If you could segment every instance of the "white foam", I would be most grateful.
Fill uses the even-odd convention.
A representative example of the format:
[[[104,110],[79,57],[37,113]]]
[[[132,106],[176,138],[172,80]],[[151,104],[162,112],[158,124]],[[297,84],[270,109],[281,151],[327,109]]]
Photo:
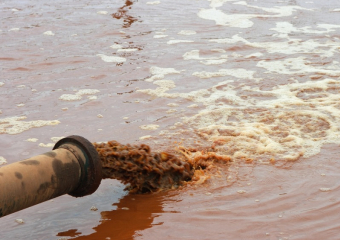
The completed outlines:
[[[210,89],[203,89],[186,93],[167,93],[167,88],[159,89],[139,90],[156,97],[182,98],[201,103],[207,108],[192,117],[183,118],[183,123],[187,124],[196,129],[200,135],[209,141],[222,143],[223,149],[240,149],[231,155],[236,158],[255,156],[276,156],[280,159],[295,160],[302,156],[307,157],[317,154],[323,144],[327,142],[340,143],[337,124],[333,119],[340,119],[340,109],[332,106],[340,101],[338,94],[327,93],[327,100],[316,98],[305,100],[298,97],[299,92],[319,91],[324,94],[335,86],[340,86],[340,80],[324,79],[318,81],[311,81],[281,85],[269,92],[260,90],[256,87],[244,86],[243,91],[253,92],[257,95],[269,96],[273,99],[252,100],[254,99],[242,99],[232,85],[227,84],[233,80],[221,82]],[[248,112],[246,118],[243,111],[254,105],[258,108],[266,109],[265,114],[259,114]],[[310,104],[318,107],[319,111],[295,109],[288,106],[306,106]],[[221,101],[226,102],[219,108],[215,101]],[[230,116],[238,121],[229,121]],[[188,107],[198,107],[197,103]],[[224,132],[232,134],[230,136],[223,134]],[[163,136],[170,133],[162,132]],[[265,121],[274,121],[269,123]],[[251,73],[248,77],[252,77]],[[226,107],[229,103],[230,107]]]
[[[159,125],[154,124],[151,124],[147,125],[141,125],[140,128],[144,130],[155,130],[159,128]]]
[[[322,65],[320,66],[312,66],[310,65],[308,60],[304,57],[297,57],[295,58],[286,58],[282,60],[270,61],[263,60],[258,62],[256,66],[261,67],[267,69],[269,73],[270,72],[282,74],[298,74],[300,73],[304,74],[309,73],[316,73],[325,74],[329,76],[338,76],[340,73],[340,66],[338,65],[329,66],[326,70]]]
[[[39,143],[39,145],[37,146],[49,148],[55,147],[53,146],[56,144],[52,143],[46,143],[48,144],[43,143]]]
[[[251,42],[241,37],[236,34],[232,38],[216,39],[212,39],[208,41],[224,44],[232,44],[236,43],[241,42],[248,46],[255,48],[259,48],[266,49],[267,52],[272,53],[294,54],[299,53],[315,53],[319,54],[324,57],[330,57],[334,55],[338,50],[340,46],[340,43],[335,41],[329,41],[326,43],[320,43],[312,39],[307,40],[302,42],[300,39],[293,39],[289,38],[285,33],[284,38],[288,38],[286,41],[270,42]],[[240,57],[240,55],[234,55],[234,57]]]
[[[186,130],[190,131],[194,130],[202,140],[214,143],[219,153],[229,155],[237,159],[251,158],[263,163],[270,163],[269,159],[290,161],[317,154],[324,143],[333,143],[340,144],[340,98],[338,93],[340,88],[340,65],[338,60],[330,58],[338,55],[340,47],[339,39],[328,33],[338,31],[339,25],[330,24],[304,25],[295,25],[290,22],[284,22],[287,16],[294,18],[295,10],[310,11],[296,6],[284,6],[267,8],[252,6],[244,1],[235,2],[238,9],[247,8],[245,13],[251,12],[252,7],[256,13],[267,12],[266,14],[228,14],[225,9],[219,9],[227,0],[211,0],[211,9],[202,9],[198,16],[226,26],[244,28],[253,26],[252,18],[278,18],[275,28],[268,29],[274,34],[265,38],[267,42],[248,37],[247,33],[227,37],[203,40],[214,47],[210,52],[207,48],[199,49],[196,44],[183,45],[182,58],[194,64],[200,63],[208,65],[181,71],[171,68],[150,68],[151,75],[146,81],[155,83],[150,89],[142,89],[136,90],[156,98],[172,98],[164,103],[171,107],[176,107],[168,102],[190,102],[187,111],[191,113],[197,111],[194,115],[179,119],[184,127],[171,126],[159,132],[160,136],[170,137],[176,134],[182,137]],[[183,74],[183,79],[191,75],[204,79],[206,88],[192,91],[179,86],[180,92],[176,88],[177,81],[166,80],[166,74]],[[259,69],[258,73],[271,78],[275,81],[275,76],[290,82],[267,89],[272,85],[247,85],[248,79],[256,82],[262,79],[255,78],[254,64]],[[229,54],[230,62],[235,60],[228,69],[218,68],[212,64],[223,64],[229,59],[227,55],[217,56],[234,46],[245,47],[246,54],[239,50]],[[240,68],[245,61],[250,64],[250,68]],[[305,77],[301,83],[297,81],[297,75]],[[307,39],[304,34],[314,35]],[[177,109],[171,109],[166,112],[170,113]],[[260,87],[266,86],[266,90],[262,90]],[[193,45],[196,49],[188,48]]]
[[[287,34],[299,32],[304,33],[318,34],[322,34],[330,32],[335,31],[336,28],[340,28],[340,25],[326,24],[317,24],[317,28],[322,28],[327,30],[315,30],[308,26],[300,28],[297,28],[293,26],[294,25],[289,22],[277,22],[275,28],[271,28],[270,30],[273,30],[280,33]]]
[[[99,56],[104,62],[115,63],[122,63],[126,62],[126,58],[114,56],[109,56],[102,54],[97,54],[97,56]]]
[[[76,101],[81,100],[83,95],[91,95],[101,92],[97,89],[80,89],[82,90],[78,90],[75,94],[64,94],[59,97],[60,100],[67,101]],[[97,99],[96,96],[92,96],[88,97],[90,100],[94,100]]]
[[[119,49],[118,48],[117,52],[134,52],[139,50],[134,48],[121,49],[123,48]]]
[[[79,95],[91,95],[101,92],[97,89],[81,89],[79,90],[78,90],[76,94]]]
[[[97,207],[93,206],[89,209],[92,211],[97,211],[99,209]]]
[[[320,191],[324,192],[328,192],[332,190],[329,188],[320,188]]]
[[[7,31],[19,31],[21,29],[19,28],[12,28]]]
[[[49,36],[54,36],[55,34],[51,31],[46,31],[42,34]]]
[[[168,37],[168,35],[161,34],[155,35],[152,37],[158,39],[159,38],[163,38]]]
[[[171,107],[175,107],[180,106],[176,103],[168,103],[167,105]]]
[[[212,53],[213,52],[225,53],[226,51],[223,49],[211,49]]]
[[[228,55],[222,55],[219,57],[212,57],[206,58],[200,57],[200,51],[198,50],[192,50],[188,52],[187,52],[182,56],[184,60],[205,60],[199,62],[205,65],[215,65],[222,64],[226,62],[227,62]]]
[[[211,20],[215,21],[216,25],[220,25],[225,26],[243,28],[248,28],[252,27],[254,23],[249,19],[261,17],[272,18],[276,18],[290,16],[298,9],[301,10],[310,10],[297,6],[284,6],[269,8],[254,6],[248,5],[245,1],[241,1],[234,4],[243,5],[249,7],[263,10],[270,13],[275,13],[270,15],[262,14],[227,14],[220,10],[216,9],[216,5],[209,9],[201,9],[198,14],[199,17],[203,19]],[[216,4],[219,6],[220,2]]]
[[[56,125],[60,123],[58,120],[50,120],[52,121],[44,120],[23,121],[21,121],[27,118],[23,116],[21,117],[11,117],[0,119],[0,135],[1,133],[12,134],[18,134],[24,131],[26,131],[32,128],[47,126],[51,126]]]
[[[161,87],[169,89],[175,88],[176,86],[174,82],[175,81],[169,80],[156,80],[158,81],[154,81],[154,85],[155,84]]]
[[[228,59],[211,59],[209,60],[201,61],[202,64],[207,65],[217,65],[222,64],[228,61],[226,60]]]
[[[173,113],[178,111],[175,109],[170,109],[165,112],[167,113]]]
[[[318,29],[319,28],[323,28],[328,29],[324,32],[325,31],[320,31],[321,35],[323,33],[326,33],[336,31],[337,28],[340,28],[340,25],[328,24],[317,24]]]
[[[217,72],[208,72],[204,71],[200,72],[194,72],[192,75],[197,77],[205,79],[208,78],[216,77],[231,76],[239,78],[248,79],[253,79],[254,71],[246,70],[247,69],[242,69],[238,68],[240,69],[221,69]]]
[[[189,40],[169,40],[167,43],[167,44],[172,45],[172,44],[185,43],[190,43],[195,41]]]
[[[154,75],[149,78],[148,78],[144,81],[151,82],[152,82],[156,80],[160,80],[164,78],[164,75],[160,75],[162,74],[158,75]]]
[[[22,219],[15,219],[16,222],[20,224],[23,224],[24,222],[24,220]]]
[[[223,4],[226,2],[230,2],[237,1],[239,0],[207,0],[211,2],[210,5],[210,7],[215,8],[217,8],[223,6]]]
[[[110,47],[114,49],[118,49],[123,48],[123,46],[119,44],[114,44],[110,46]]]
[[[165,93],[169,90],[173,88],[175,88],[176,85],[175,85],[174,81],[170,80],[158,80],[153,83],[157,85],[160,86],[155,89],[141,89],[136,91],[138,92],[145,93],[155,97],[167,97],[174,98],[178,96],[179,95],[176,95]]]
[[[55,143],[64,138],[66,137],[63,136],[61,137],[51,137],[52,142]]]
[[[87,98],[90,100],[96,100],[97,98],[97,96],[88,96]]]
[[[192,104],[187,107],[189,108],[197,108],[199,106],[196,104]]]
[[[30,138],[25,141],[32,142],[37,142],[39,140],[36,138]]]
[[[195,35],[196,33],[196,31],[190,30],[182,30],[176,34],[181,35]]]
[[[146,135],[144,136],[143,136],[138,139],[143,140],[148,139],[153,137],[150,135]]]
[[[254,23],[253,22],[248,19],[250,19],[254,17],[253,15],[239,14],[234,14],[232,15],[223,13],[222,11],[214,8],[210,9],[201,9],[199,13],[198,14],[199,17],[203,19],[211,20],[215,21],[216,25],[220,25],[232,27],[244,28],[248,28],[252,27]]]
[[[159,133],[160,136],[166,135],[171,133],[167,130],[161,130]]]
[[[163,68],[155,66],[152,66],[150,69],[150,73],[154,75],[162,75],[173,74],[177,74],[181,72],[173,68]]]
[[[65,101],[77,101],[82,99],[81,95],[73,94],[64,94],[60,96],[59,99]]]
[[[98,11],[97,14],[105,15],[109,13],[106,11]]]
[[[298,6],[277,6],[270,8],[256,6],[250,5],[247,4],[248,3],[242,2],[246,4],[241,4],[241,5],[245,5],[248,7],[249,7],[262,10],[267,12],[277,14],[275,15],[254,15],[257,17],[275,17],[273,18],[285,17],[293,15],[293,13],[297,10],[314,11],[311,9],[305,8]]]
[[[208,41],[213,42],[225,44],[231,44],[239,42],[250,43],[250,42],[245,39],[241,37],[236,34],[237,35],[233,35],[232,38],[216,39],[212,39]]]
[[[8,164],[7,163],[7,162],[5,158],[1,156],[0,157],[0,165]]]
[[[173,68],[161,68],[156,66],[152,66],[149,71],[154,76],[150,76],[152,77],[146,79],[145,81],[150,82],[152,82],[156,80],[160,80],[164,79],[165,75],[172,74],[178,74],[181,72]]]
[[[192,50],[188,52],[187,52],[182,56],[184,60],[197,60],[201,59],[199,55],[199,50]]]
[[[161,3],[160,1],[151,1],[153,2],[148,2],[145,4],[150,5],[157,5]]]

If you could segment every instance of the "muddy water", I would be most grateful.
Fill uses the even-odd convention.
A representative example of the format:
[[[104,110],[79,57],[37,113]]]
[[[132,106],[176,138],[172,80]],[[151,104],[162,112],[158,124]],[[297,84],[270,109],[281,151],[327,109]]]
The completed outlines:
[[[340,77],[339,57],[340,49],[340,4],[336,1],[266,1],[200,0],[195,1],[59,1],[55,3],[44,1],[1,1],[0,6],[1,15],[0,30],[0,164],[11,163],[50,150],[58,138],[74,134],[82,135],[95,143],[114,139],[122,143],[148,143],[154,151],[176,151],[177,147],[210,149],[215,154],[232,159],[231,165],[220,162],[201,173],[196,182],[170,192],[148,195],[129,195],[119,181],[105,180],[94,195],[78,199],[64,196],[0,219],[1,239],[27,238],[32,239],[157,239],[161,236],[166,239],[321,239],[337,239],[339,228],[337,213],[339,209],[339,169]],[[189,157],[205,156],[206,152],[188,152]],[[24,219],[21,225],[14,219]],[[93,205],[98,211],[90,210]]]
[[[158,153],[152,153],[150,147],[144,144],[140,145],[123,145],[115,141],[110,141],[107,143],[93,143],[99,155],[101,161],[103,178],[115,179],[119,180],[123,183],[129,185],[130,193],[143,193],[158,192],[162,190],[174,189],[191,180],[194,174],[193,166],[189,164],[189,162],[180,159],[175,156],[164,152]]]

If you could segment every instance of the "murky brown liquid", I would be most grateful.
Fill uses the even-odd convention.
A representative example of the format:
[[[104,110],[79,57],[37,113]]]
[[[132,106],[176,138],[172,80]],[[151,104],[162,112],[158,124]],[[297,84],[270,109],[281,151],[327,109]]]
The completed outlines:
[[[340,67],[339,63],[340,35],[339,17],[340,5],[338,1],[255,1],[212,0],[186,1],[65,1],[5,1],[0,4],[0,154],[9,164],[51,150],[56,138],[76,134],[95,142],[114,139],[121,143],[135,145],[148,144],[154,152],[176,152],[195,169],[191,182],[175,189],[149,194],[134,194],[124,190],[126,186],[117,180],[107,178],[93,195],[82,198],[61,197],[4,217],[0,219],[0,239],[243,239],[338,239],[340,226],[338,220],[339,202]],[[24,219],[23,224],[16,223],[15,219]],[[98,211],[90,210],[93,205]]]
[[[182,161],[174,155],[163,152],[159,153],[152,153],[150,147],[144,144],[137,146],[123,145],[115,141],[110,141],[106,143],[93,143],[101,159],[102,165],[103,179],[108,178],[121,180],[124,184],[130,184],[129,188],[130,192],[140,193],[155,192],[168,189],[176,188],[181,185],[184,181],[190,181],[194,173],[194,169],[188,162]]]
[[[214,152],[215,148],[202,150],[192,149],[186,149],[182,147],[178,147],[177,154],[173,154],[165,152],[156,153],[151,151],[150,146],[144,144],[138,145],[124,145],[113,140],[106,143],[93,143],[96,149],[102,162],[102,167],[103,179],[107,178],[120,180],[125,184],[129,185],[126,189],[133,193],[142,193],[155,192],[177,188],[182,185],[192,181],[196,184],[201,184],[210,178],[211,172],[220,173],[221,164],[225,166],[233,160],[229,156],[223,155],[219,155]],[[253,164],[254,159],[243,159],[245,163]],[[240,165],[240,162],[234,164]]]

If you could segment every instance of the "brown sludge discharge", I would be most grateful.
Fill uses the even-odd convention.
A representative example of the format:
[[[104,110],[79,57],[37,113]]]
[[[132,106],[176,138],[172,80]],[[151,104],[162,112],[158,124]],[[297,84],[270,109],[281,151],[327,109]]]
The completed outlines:
[[[213,152],[198,151],[193,149],[188,149],[180,148],[180,156],[164,152],[157,153],[151,152],[151,148],[147,145],[143,144],[139,145],[121,144],[116,141],[110,141],[106,143],[93,143],[102,161],[103,175],[103,179],[108,178],[121,180],[125,184],[131,184],[128,188],[131,192],[139,193],[152,192],[163,190],[176,188],[185,183],[192,180],[197,183],[201,183],[210,177],[205,175],[203,169],[211,170],[214,162],[227,162],[231,159],[227,156],[220,156]]]
[[[133,143],[139,146],[117,145],[115,150],[102,148],[101,152],[113,156],[103,157],[105,177],[95,194],[82,198],[73,198],[67,194],[0,219],[0,239],[74,239],[81,240],[104,239],[181,239],[277,239],[339,239],[340,183],[340,60],[340,1],[286,0],[247,1],[241,0],[165,1],[159,0],[87,1],[18,1],[2,0],[0,7],[0,167],[50,150],[57,139],[76,134],[95,142],[114,139],[121,143]],[[143,161],[138,163],[132,152],[140,153]],[[152,194],[130,194],[148,191]],[[22,219],[24,223],[19,223],[14,219]],[[145,166],[148,172],[140,171]]]
[[[107,143],[93,143],[99,155],[103,166],[103,178],[111,178],[120,180],[125,184],[130,183],[130,191],[139,193],[154,192],[163,189],[169,189],[178,187],[184,181],[188,181],[192,179],[194,173],[193,166],[188,163],[181,160],[175,156],[164,152],[158,153],[152,153],[150,147],[144,144],[138,145],[123,145],[115,141],[110,141]]]

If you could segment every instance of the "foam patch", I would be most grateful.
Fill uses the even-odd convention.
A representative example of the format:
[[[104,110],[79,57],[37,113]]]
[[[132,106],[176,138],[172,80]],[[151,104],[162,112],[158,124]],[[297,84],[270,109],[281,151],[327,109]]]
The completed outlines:
[[[4,157],[0,156],[0,165],[8,164],[7,163],[7,161]]]
[[[113,63],[122,63],[126,62],[126,58],[114,56],[109,56],[102,54],[97,54],[97,56],[99,56],[104,62]]]
[[[168,37],[168,35],[160,34],[158,35],[154,35],[153,38],[163,38]]]
[[[81,100],[83,95],[93,95],[100,92],[99,90],[95,89],[80,89],[82,90],[78,90],[75,94],[64,94],[59,97],[60,100],[67,101],[76,101]],[[98,98],[95,96],[89,96],[88,99],[90,100],[94,100]]]
[[[39,140],[36,138],[30,138],[25,141],[32,142],[37,142]]]
[[[255,72],[244,69],[221,69],[217,72],[208,72],[204,71],[200,72],[194,72],[192,75],[203,79],[215,77],[232,76],[239,78],[253,79],[254,78],[253,76]]]
[[[249,5],[244,1],[240,1],[233,4],[243,5],[246,7],[258,9],[272,14],[227,14],[216,8],[222,6],[225,1],[218,1],[213,3],[212,8],[208,9],[201,9],[198,14],[198,18],[199,17],[203,19],[215,21],[216,25],[220,25],[224,26],[240,28],[250,28],[255,24],[250,20],[253,18],[278,18],[282,17],[291,16],[297,9],[302,10],[310,10],[297,6],[284,6],[269,8],[255,6]]]
[[[153,2],[148,2],[145,4],[150,5],[156,5],[160,4],[160,1],[151,1]]]
[[[125,49],[121,48],[116,51],[118,52],[133,52],[138,51],[138,49],[130,48],[131,49],[127,48]]]
[[[25,115],[20,117],[11,117],[0,119],[0,135],[1,133],[10,134],[18,134],[28,130],[32,128],[34,128],[46,126],[51,126],[58,125],[60,122],[57,120],[53,120],[49,121],[45,120],[22,121],[22,120],[26,119]]]
[[[182,30],[176,34],[181,35],[195,35],[196,33],[196,31],[190,30]]]
[[[195,41],[189,40],[169,40],[167,43],[167,44],[172,45],[172,44],[185,43],[190,43]]]
[[[51,31],[47,31],[42,34],[49,36],[54,36],[55,34]]]
[[[141,125],[140,128],[144,130],[155,130],[159,128],[159,125],[154,124],[151,124],[147,125]]]

